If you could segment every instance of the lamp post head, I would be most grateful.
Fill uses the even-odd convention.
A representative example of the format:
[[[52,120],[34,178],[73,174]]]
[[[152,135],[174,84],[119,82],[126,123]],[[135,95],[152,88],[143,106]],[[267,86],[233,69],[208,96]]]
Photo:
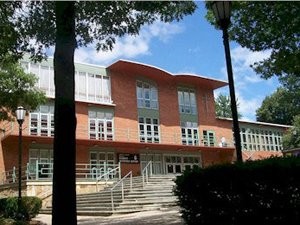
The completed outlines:
[[[15,112],[16,112],[16,116],[17,120],[20,125],[22,124],[25,118],[26,110],[21,106],[19,106]]]
[[[211,8],[213,12],[216,19],[217,24],[219,25],[222,30],[227,29],[230,23],[231,9],[231,1],[213,1],[211,4]]]

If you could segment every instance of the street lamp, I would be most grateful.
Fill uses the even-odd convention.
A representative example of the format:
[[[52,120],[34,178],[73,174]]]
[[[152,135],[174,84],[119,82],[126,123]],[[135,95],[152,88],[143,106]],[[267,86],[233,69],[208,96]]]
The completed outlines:
[[[225,52],[226,61],[228,78],[230,95],[231,101],[231,107],[233,123],[233,127],[235,143],[236,152],[237,160],[238,162],[242,162],[241,142],[239,125],[238,121],[238,117],[236,101],[234,84],[232,68],[231,60],[229,43],[228,36],[228,28],[230,24],[231,6],[231,2],[229,1],[213,1],[211,4],[211,8],[215,16],[216,20],[217,23],[222,30],[223,32],[223,41]]]
[[[21,203],[21,190],[22,172],[22,124],[23,124],[26,112],[26,110],[21,106],[19,106],[16,111],[16,115],[17,121],[19,125],[19,153],[18,164],[19,168],[18,175],[19,173],[18,180],[18,211],[20,215]]]

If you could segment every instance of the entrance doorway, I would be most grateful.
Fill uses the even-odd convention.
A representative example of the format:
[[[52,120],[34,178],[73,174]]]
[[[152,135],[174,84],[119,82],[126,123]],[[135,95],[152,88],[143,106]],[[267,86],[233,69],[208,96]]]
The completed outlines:
[[[149,154],[145,153],[140,155],[141,159],[141,171],[143,170],[148,163],[148,162],[152,161],[152,174],[161,174],[163,173],[162,166],[162,154]]]

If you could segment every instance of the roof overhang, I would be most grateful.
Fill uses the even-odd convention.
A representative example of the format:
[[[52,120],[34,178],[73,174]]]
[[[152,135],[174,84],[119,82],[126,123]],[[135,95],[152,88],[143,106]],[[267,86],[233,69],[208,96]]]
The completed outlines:
[[[163,80],[167,81],[174,82],[179,85],[188,85],[199,86],[204,87],[208,89],[215,89],[226,86],[228,83],[224,81],[209,78],[194,74],[173,74],[160,68],[145,64],[124,60],[118,60],[107,67],[108,70],[113,72],[124,73],[131,75],[137,76],[141,75],[155,81]]]

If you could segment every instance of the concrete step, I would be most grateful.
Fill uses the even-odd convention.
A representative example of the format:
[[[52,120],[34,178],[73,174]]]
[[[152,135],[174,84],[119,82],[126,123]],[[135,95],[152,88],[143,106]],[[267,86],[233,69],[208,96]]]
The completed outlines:
[[[77,215],[106,216],[113,214],[125,214],[169,207],[171,207],[177,204],[177,198],[173,195],[174,181],[175,176],[165,176],[161,175],[159,176],[154,176],[149,178],[148,181],[143,183],[142,177],[134,177],[132,181],[132,190],[130,187],[131,183],[129,179],[126,179],[123,184],[125,199],[122,203],[121,185],[118,185],[113,192],[114,210],[112,210],[111,195],[111,189],[117,182],[113,183],[106,187],[102,191],[98,192],[77,195]],[[41,209],[41,213],[51,213],[51,208]]]

